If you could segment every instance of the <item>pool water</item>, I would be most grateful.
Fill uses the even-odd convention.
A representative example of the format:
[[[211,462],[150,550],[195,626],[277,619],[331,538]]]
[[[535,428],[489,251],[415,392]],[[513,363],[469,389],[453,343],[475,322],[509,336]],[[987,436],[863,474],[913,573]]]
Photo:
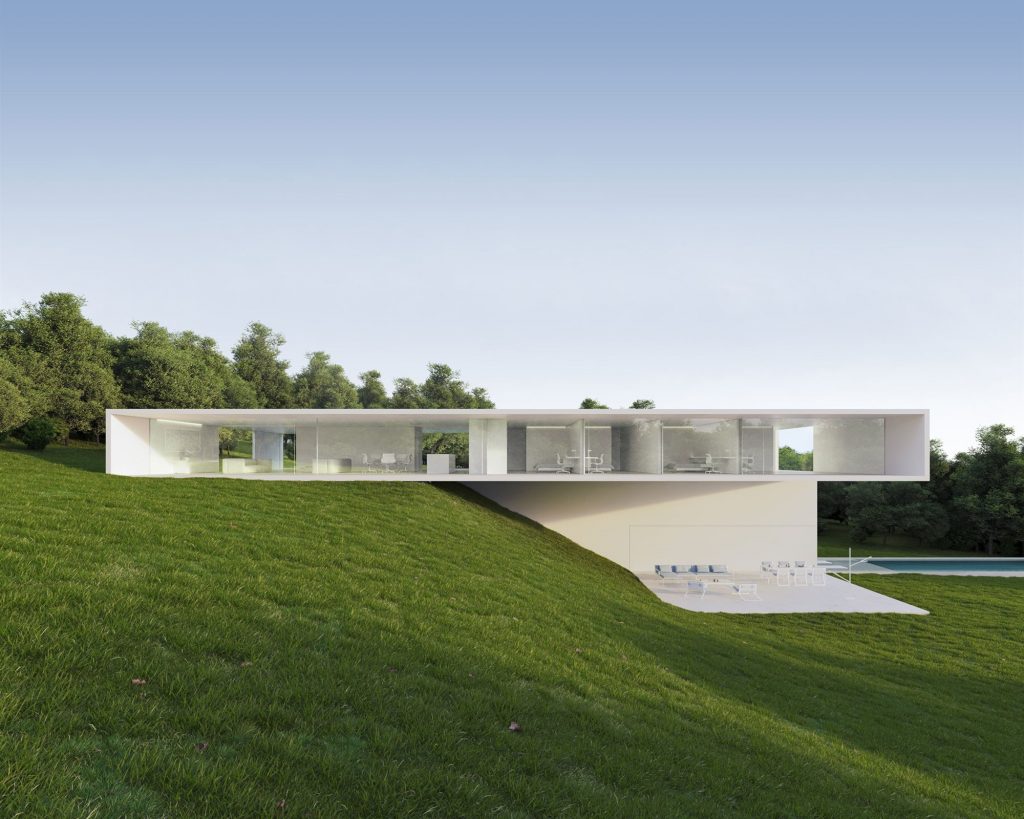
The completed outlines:
[[[1024,559],[991,559],[983,558],[941,559],[873,559],[869,561],[870,565],[898,572],[997,572],[1002,573],[1019,572],[1024,574]]]

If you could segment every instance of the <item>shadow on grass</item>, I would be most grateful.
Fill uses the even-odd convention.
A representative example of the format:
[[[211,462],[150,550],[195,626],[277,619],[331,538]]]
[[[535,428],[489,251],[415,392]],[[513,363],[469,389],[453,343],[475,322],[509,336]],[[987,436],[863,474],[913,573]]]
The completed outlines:
[[[15,456],[32,458],[45,462],[87,472],[100,473],[105,472],[105,449],[98,447],[80,447],[52,445],[41,451],[27,449],[22,445],[11,441],[7,441],[0,444],[0,450],[8,452]]]

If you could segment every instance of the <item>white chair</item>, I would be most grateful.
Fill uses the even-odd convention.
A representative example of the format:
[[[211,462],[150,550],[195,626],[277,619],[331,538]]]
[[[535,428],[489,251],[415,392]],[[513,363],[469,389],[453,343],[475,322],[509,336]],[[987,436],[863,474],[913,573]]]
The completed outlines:
[[[747,602],[756,601],[760,601],[761,599],[757,592],[757,584],[753,583],[737,583],[734,588],[735,592],[743,600]]]
[[[705,457],[704,469],[705,473],[710,474],[717,473],[717,469],[714,463],[714,459],[709,452]]]
[[[761,570],[760,574],[762,580],[770,581],[773,575],[773,565],[772,561],[761,561]]]
[[[822,587],[826,585],[826,568],[823,566],[815,566],[812,570],[812,585]]]
[[[806,567],[797,565],[793,570],[793,585],[805,587],[808,586],[808,571]]]
[[[382,469],[384,472],[393,471],[397,464],[397,459],[395,453],[383,453],[380,461]]]
[[[369,472],[376,471],[374,463],[373,463],[366,452],[362,456],[362,464],[364,471]]]
[[[396,467],[405,472],[412,472],[412,454],[399,454],[396,456],[397,460]]]
[[[703,599],[706,594],[708,587],[708,583],[697,580],[691,580],[687,582],[687,590],[684,596],[688,597],[691,592],[700,592],[700,597]]]
[[[779,561],[777,565],[776,576],[778,586],[791,586],[791,569],[788,561]]]

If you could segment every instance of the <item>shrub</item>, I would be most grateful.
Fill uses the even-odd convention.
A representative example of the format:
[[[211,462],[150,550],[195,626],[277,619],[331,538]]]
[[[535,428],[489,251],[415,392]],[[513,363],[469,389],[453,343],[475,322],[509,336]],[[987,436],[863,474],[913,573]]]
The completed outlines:
[[[38,417],[30,420],[17,430],[16,437],[22,441],[28,449],[37,450],[42,450],[56,438],[57,428],[53,421],[45,417]]]

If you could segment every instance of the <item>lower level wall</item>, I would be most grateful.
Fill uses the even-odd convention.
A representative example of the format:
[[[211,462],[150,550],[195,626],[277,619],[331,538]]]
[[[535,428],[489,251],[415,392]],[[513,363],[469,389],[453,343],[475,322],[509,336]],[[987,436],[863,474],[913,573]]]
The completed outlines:
[[[655,564],[721,563],[738,572],[757,572],[762,560],[816,560],[817,548],[817,519],[816,482],[808,480],[779,482],[649,483],[561,483],[467,482],[468,486],[480,494],[559,533],[634,572],[652,572]]]

